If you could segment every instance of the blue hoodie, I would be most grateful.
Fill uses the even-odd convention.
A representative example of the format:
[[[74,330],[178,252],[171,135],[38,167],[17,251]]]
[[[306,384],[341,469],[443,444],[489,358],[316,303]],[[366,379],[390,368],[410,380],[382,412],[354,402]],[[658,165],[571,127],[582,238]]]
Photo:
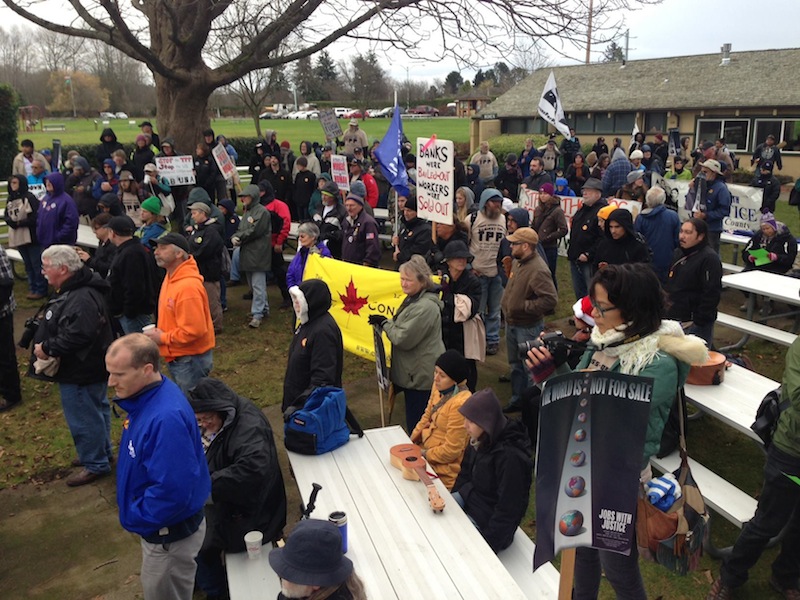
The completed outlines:
[[[40,245],[45,249],[52,245],[57,244],[75,245],[77,241],[77,235],[79,216],[76,204],[70,196],[64,192],[64,177],[59,173],[50,173],[45,179],[51,183],[53,189],[53,193],[47,193],[41,201],[37,217],[36,232]]]
[[[572,197],[576,196],[575,192],[568,186],[567,178],[558,177],[556,181],[555,191],[557,195],[563,196]]]
[[[153,537],[162,528],[178,524],[201,511],[211,492],[210,478],[196,418],[186,398],[176,384],[162,376],[161,382],[147,386],[131,397],[113,400],[128,413],[123,425],[117,469],[117,498],[120,522],[125,529],[144,537]]]

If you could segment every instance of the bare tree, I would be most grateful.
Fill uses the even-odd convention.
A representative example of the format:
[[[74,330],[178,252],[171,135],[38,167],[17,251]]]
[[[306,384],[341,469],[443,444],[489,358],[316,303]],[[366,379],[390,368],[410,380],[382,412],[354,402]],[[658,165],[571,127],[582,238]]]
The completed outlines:
[[[41,27],[67,35],[105,42],[146,65],[154,76],[157,94],[157,115],[160,131],[175,138],[178,143],[190,148],[208,122],[207,107],[212,91],[231,84],[253,70],[276,67],[312,55],[343,38],[398,48],[413,58],[436,59],[429,43],[435,41],[441,55],[459,56],[462,61],[476,60],[490,52],[505,55],[511,51],[518,37],[535,38],[559,53],[562,42],[581,47],[585,43],[589,9],[584,0],[486,0],[477,4],[466,0],[373,0],[358,3],[345,0],[278,0],[268,3],[255,3],[248,0],[137,0],[124,5],[118,0],[69,0],[71,22],[62,24],[49,17],[37,0],[1,0],[17,14]],[[211,61],[212,50],[225,45],[237,30],[229,18],[237,14],[257,14],[259,25],[255,34],[236,48],[236,56],[222,62]],[[607,17],[620,9],[657,0],[607,0],[593,11],[593,36],[600,38],[619,25]],[[280,52],[283,43],[289,51]]]
[[[85,39],[61,34],[48,30],[37,29],[31,32],[31,38],[36,40],[36,47],[44,68],[50,72],[62,69],[73,71],[79,70],[78,60],[84,60],[88,57],[92,57],[95,53],[83,52],[87,45]],[[88,70],[82,64],[80,70]]]

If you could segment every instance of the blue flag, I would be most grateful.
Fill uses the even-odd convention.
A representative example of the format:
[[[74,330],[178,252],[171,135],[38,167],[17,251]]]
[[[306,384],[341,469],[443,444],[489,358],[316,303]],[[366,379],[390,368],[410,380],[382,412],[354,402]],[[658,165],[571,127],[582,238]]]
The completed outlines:
[[[400,112],[396,103],[391,124],[379,146],[374,153],[383,170],[384,174],[391,185],[397,189],[399,193],[408,193],[408,178],[402,155],[403,132]]]

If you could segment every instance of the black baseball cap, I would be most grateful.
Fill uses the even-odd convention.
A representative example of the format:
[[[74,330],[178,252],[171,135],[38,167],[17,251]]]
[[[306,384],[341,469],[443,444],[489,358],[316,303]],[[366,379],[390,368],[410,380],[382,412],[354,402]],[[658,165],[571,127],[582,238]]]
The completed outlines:
[[[176,233],[168,233],[154,240],[156,245],[174,245],[189,253],[189,248],[188,243],[186,239],[183,235]]]

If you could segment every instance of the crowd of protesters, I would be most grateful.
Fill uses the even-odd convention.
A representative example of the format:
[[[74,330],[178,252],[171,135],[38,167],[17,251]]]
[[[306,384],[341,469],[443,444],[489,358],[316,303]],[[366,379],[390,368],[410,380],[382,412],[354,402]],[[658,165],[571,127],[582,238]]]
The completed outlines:
[[[271,130],[255,147],[248,169],[252,182],[238,191],[222,174],[211,152],[219,144],[235,162],[239,154],[225,137],[208,128],[194,150],[194,186],[172,186],[159,174],[154,158],[178,154],[172,137],[159,138],[150,122],[141,123],[132,153],[126,154],[111,128],[102,131],[94,165],[73,151],[55,172],[48,157],[25,139],[14,163],[5,215],[10,244],[24,259],[31,300],[46,300],[34,323],[30,375],[56,382],[77,453],[68,486],[87,485],[111,472],[115,458],[111,448],[108,386],[115,388],[115,402],[133,417],[117,467],[121,523],[142,537],[145,598],[190,597],[195,582],[212,598],[226,594],[222,551],[240,551],[245,530],[262,530],[265,542],[280,538],[285,521],[285,496],[272,433],[261,412],[221,381],[210,378],[217,335],[222,334],[228,289],[247,280],[250,329],[271,316],[266,287],[271,280],[281,290],[281,309],[294,308],[299,325],[289,353],[282,409],[288,418],[317,386],[342,386],[342,335],[328,313],[332,296],[325,281],[302,279],[310,253],[376,268],[398,268],[404,300],[393,318],[371,314],[368,322],[385,333],[392,345],[391,382],[404,397],[407,430],[496,552],[508,546],[527,506],[534,457],[523,423],[506,416],[521,411],[525,391],[544,379],[531,374],[553,357],[540,353],[521,357],[516,347],[539,337],[565,289],[557,281],[558,249],[566,244],[577,320],[588,328],[577,333],[600,343],[644,318],[650,328],[640,337],[697,335],[711,349],[721,289],[720,237],[732,200],[727,184],[735,163],[723,140],[700,142],[692,153],[685,138],[673,153],[660,133],[649,143],[641,133],[626,150],[618,137],[610,150],[601,136],[586,157],[573,129],[558,147],[553,136],[539,149],[529,139],[520,153],[497,159],[485,141],[466,164],[455,160],[454,223],[433,225],[418,215],[412,144],[400,146],[409,185],[394,188],[357,120],[352,120],[340,143],[301,142],[296,153]],[[768,138],[752,157],[758,173],[752,184],[765,190],[759,229],[743,252],[745,268],[787,273],[797,257],[797,240],[773,214],[781,187],[771,172],[781,166],[779,152]],[[512,393],[504,407],[491,388],[477,392],[477,363],[499,352],[504,327]],[[13,278],[4,249],[0,253],[0,333],[3,348],[13,347]],[[646,315],[621,296],[622,281],[645,282],[648,293],[659,295],[653,314]],[[689,182],[689,219],[683,222],[657,177]],[[131,459],[160,419],[172,425],[157,435],[152,473]],[[22,401],[18,377],[4,361],[3,411]],[[731,565],[708,597],[717,599],[746,578],[746,566]],[[343,150],[351,179],[346,193],[331,178],[331,155]],[[644,598],[635,554],[624,561],[625,585],[634,582],[631,598]],[[777,580],[785,595],[796,587],[798,566],[795,555]],[[76,249],[79,224],[90,225],[98,240],[97,250]],[[138,487],[153,489],[162,514],[151,514],[137,501]],[[297,222],[297,251],[289,266],[283,260],[292,222]],[[581,196],[580,208],[568,220],[561,203],[564,196]],[[779,449],[781,464],[796,471],[798,453]],[[153,556],[164,547],[173,568],[166,573]],[[663,417],[648,425],[649,437],[659,438]],[[800,405],[794,395],[786,419],[796,419]],[[526,194],[536,198],[530,211],[517,203]],[[688,364],[666,354],[663,360],[679,363],[680,380]],[[388,230],[392,248],[390,260],[381,241]],[[378,208],[390,209],[388,222],[374,216]],[[174,473],[176,451],[188,457]],[[188,434],[176,423],[201,424]],[[164,360],[172,381],[158,372]],[[765,249],[768,262],[754,259]]]

